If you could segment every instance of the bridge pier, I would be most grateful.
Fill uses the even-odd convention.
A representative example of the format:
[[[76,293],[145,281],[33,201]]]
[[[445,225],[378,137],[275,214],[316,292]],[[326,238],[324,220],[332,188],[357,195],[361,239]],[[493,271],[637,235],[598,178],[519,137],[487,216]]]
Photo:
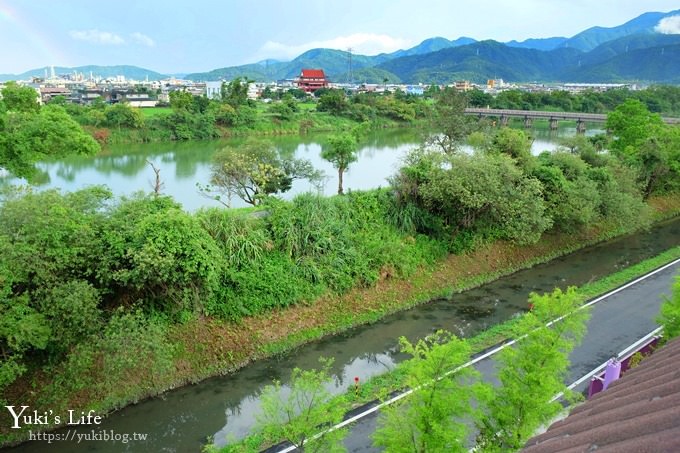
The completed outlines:
[[[557,130],[558,128],[558,122],[559,120],[554,118],[550,118],[549,122],[549,126],[550,130]]]
[[[524,127],[527,128],[531,128],[532,126],[532,119],[529,117],[525,117],[524,120]]]
[[[503,127],[507,126],[509,121],[509,117],[505,115],[501,115],[500,119],[500,123]]]
[[[576,132],[579,134],[585,133],[586,131],[586,126],[584,121],[580,119],[577,120],[576,128]]]

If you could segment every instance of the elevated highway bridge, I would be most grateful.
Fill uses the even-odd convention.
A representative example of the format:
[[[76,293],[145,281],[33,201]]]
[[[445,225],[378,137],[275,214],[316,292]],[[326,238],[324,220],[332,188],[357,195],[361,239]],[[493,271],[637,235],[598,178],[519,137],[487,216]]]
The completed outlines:
[[[559,120],[567,120],[576,121],[576,125],[577,132],[585,132],[586,127],[585,123],[602,123],[606,122],[607,114],[601,114],[570,112],[539,111],[525,110],[495,109],[481,108],[465,108],[465,115],[475,115],[479,117],[494,117],[499,119],[501,125],[507,125],[510,118],[519,118],[523,120],[525,127],[531,127],[534,120],[538,119],[543,120],[548,120],[550,124],[550,129],[557,129]],[[667,124],[680,124],[680,118],[675,118],[665,117],[661,119]]]

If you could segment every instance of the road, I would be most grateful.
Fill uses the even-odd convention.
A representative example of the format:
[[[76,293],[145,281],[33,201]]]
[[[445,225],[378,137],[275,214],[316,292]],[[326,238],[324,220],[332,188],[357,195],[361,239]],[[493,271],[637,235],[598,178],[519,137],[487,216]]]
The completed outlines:
[[[663,295],[670,295],[673,278],[680,272],[680,262],[640,282],[606,298],[591,307],[591,317],[588,323],[588,330],[581,345],[575,348],[570,355],[571,364],[568,384],[589,372],[657,327],[655,320],[658,315],[660,306],[663,301]],[[375,412],[360,420],[350,427],[350,432],[345,441],[348,451],[354,453],[370,453],[383,451],[371,446],[370,436],[376,428],[377,414]],[[487,380],[493,381],[494,367],[492,358],[487,358],[477,363],[476,367]]]

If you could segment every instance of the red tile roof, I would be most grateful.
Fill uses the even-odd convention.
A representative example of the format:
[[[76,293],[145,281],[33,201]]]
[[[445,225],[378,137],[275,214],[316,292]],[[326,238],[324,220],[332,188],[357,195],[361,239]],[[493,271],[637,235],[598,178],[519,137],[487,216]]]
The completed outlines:
[[[655,452],[680,452],[680,352],[680,339],[675,339],[643,361],[639,366],[627,372],[605,391],[597,394],[590,400],[574,409],[567,418],[551,425],[548,431],[529,440],[522,451],[529,453],[576,452]]]
[[[304,78],[325,78],[324,70],[320,69],[302,69],[301,73],[301,77]]]

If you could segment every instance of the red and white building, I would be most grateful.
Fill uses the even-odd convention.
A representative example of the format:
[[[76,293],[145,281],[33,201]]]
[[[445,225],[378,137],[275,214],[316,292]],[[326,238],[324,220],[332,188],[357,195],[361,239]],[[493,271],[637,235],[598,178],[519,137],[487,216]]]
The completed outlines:
[[[322,69],[302,69],[301,73],[297,81],[297,87],[307,92],[312,93],[321,88],[328,88],[329,83]]]

